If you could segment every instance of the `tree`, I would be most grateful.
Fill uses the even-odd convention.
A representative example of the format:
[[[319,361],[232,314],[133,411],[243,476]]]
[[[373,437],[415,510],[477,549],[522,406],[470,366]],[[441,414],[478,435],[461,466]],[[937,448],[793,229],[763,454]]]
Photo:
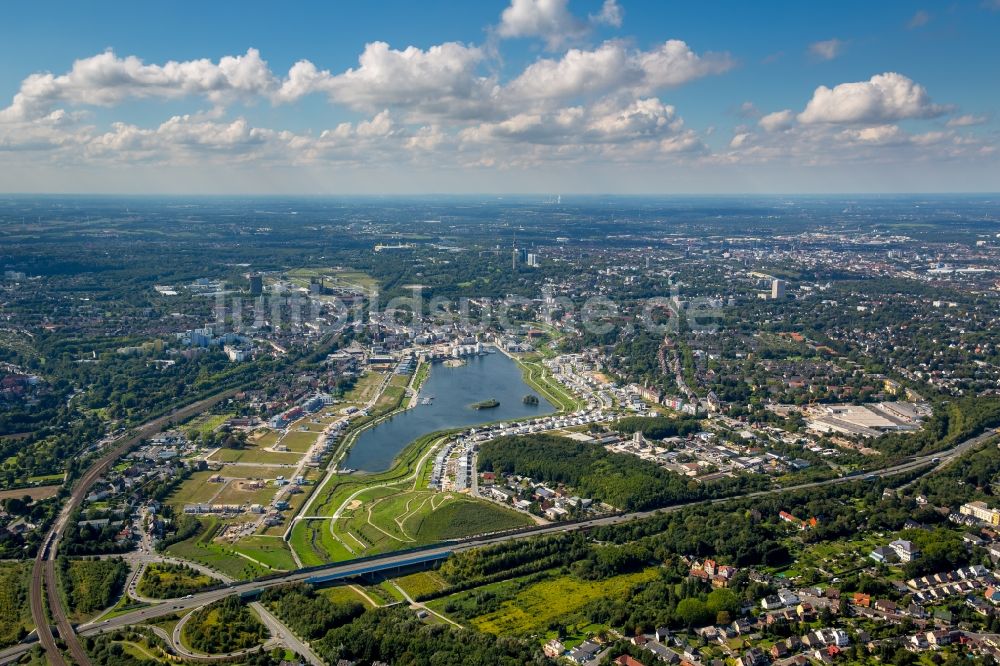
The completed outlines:
[[[707,622],[710,616],[706,604],[699,599],[691,597],[680,600],[676,608],[676,613],[678,617],[686,626],[690,627]]]
[[[740,603],[736,594],[731,590],[725,588],[721,588],[712,591],[708,596],[706,602],[708,612],[717,614],[721,612],[736,613],[739,609]]]

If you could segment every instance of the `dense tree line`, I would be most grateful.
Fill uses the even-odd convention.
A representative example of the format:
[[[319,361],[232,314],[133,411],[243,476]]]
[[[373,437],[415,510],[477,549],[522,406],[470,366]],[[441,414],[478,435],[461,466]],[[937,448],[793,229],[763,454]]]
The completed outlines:
[[[204,524],[197,518],[193,516],[185,514],[181,514],[171,523],[172,531],[157,542],[156,548],[159,552],[163,552],[170,546],[195,536],[204,529]]]
[[[645,437],[657,440],[677,436],[685,436],[698,432],[702,429],[702,420],[691,417],[678,418],[658,417],[642,417],[634,416],[620,419],[615,424],[613,428],[619,432],[630,434],[640,431]]]
[[[923,494],[931,504],[938,506],[948,506],[954,509],[967,501],[980,499],[995,502],[998,490],[997,481],[1000,477],[1000,449],[996,446],[987,446],[977,451],[961,457],[936,473],[920,479],[915,486],[916,494]]]
[[[365,608],[360,602],[335,603],[325,596],[317,593],[311,586],[304,584],[293,584],[265,589],[261,596],[261,601],[280,617],[296,634],[309,642],[323,637],[332,629],[352,621],[364,614]]]
[[[512,577],[571,564],[589,555],[590,549],[583,534],[573,533],[541,538],[510,541],[483,548],[456,552],[441,565],[440,572],[452,585],[451,592],[498,577]]]
[[[739,616],[739,608],[747,599],[733,590],[724,588],[709,591],[708,586],[677,571],[664,570],[659,578],[636,585],[625,595],[604,597],[591,602],[581,611],[590,622],[605,624],[621,629],[625,635],[651,631],[658,627],[688,628],[716,623],[725,624]],[[744,590],[751,595],[757,595],[759,590],[753,587]]]
[[[29,601],[28,603],[31,564],[26,562],[12,562],[0,564],[0,647],[6,647],[23,639],[27,633],[25,625],[30,619]]]
[[[232,595],[210,605],[197,610],[185,624],[182,631],[186,644],[198,651],[210,654],[228,653],[253,647],[263,643],[267,636],[266,629],[246,605],[242,603],[238,596]]]
[[[409,608],[396,606],[369,611],[350,623],[328,632],[325,637],[311,644],[328,663],[336,663],[341,659],[356,660],[366,663],[381,661],[398,666],[539,666],[550,663],[542,654],[536,642],[495,636],[438,624],[423,624]]]
[[[575,561],[570,571],[580,578],[587,580],[599,580],[622,574],[640,570],[649,564],[652,560],[652,553],[648,547],[641,543],[631,544],[598,546],[592,549],[585,558]]]
[[[138,586],[138,593],[143,596],[160,599],[168,599],[180,597],[221,583],[221,581],[198,571],[188,565],[168,562],[156,562],[148,565]]]
[[[601,446],[550,435],[530,435],[499,438],[482,444],[478,459],[480,471],[493,471],[499,474],[519,474],[542,482],[566,484],[582,497],[594,498],[626,511],[643,510],[712,497],[724,496],[735,491],[764,486],[768,480],[749,476],[739,477],[706,484],[701,484],[635,456],[609,452]]]
[[[110,607],[120,595],[127,579],[129,571],[129,565],[121,558],[72,560],[66,557],[59,557],[58,564],[60,577],[70,609],[81,615],[89,615]]]
[[[925,453],[945,449],[958,444],[967,439],[978,435],[993,427],[1000,425],[1000,397],[992,396],[968,396],[936,404],[933,415],[927,419],[919,432],[915,433],[885,435],[875,440],[873,446],[890,455],[901,456]]]

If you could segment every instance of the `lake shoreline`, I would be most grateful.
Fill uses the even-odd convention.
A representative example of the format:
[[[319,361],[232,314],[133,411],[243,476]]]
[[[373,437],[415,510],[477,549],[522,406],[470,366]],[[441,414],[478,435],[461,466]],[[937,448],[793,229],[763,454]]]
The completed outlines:
[[[395,460],[415,441],[434,432],[459,430],[495,422],[529,419],[558,412],[560,406],[526,380],[525,367],[505,353],[487,354],[470,358],[459,367],[448,367],[446,361],[431,367],[421,389],[433,395],[433,401],[428,404],[413,399],[409,408],[391,413],[378,423],[357,434],[340,465],[366,473],[376,474],[392,468]],[[486,410],[469,410],[470,402],[499,398],[499,406]],[[539,405],[524,404],[523,398],[526,393],[538,393]],[[484,418],[480,411],[489,411],[494,418]]]

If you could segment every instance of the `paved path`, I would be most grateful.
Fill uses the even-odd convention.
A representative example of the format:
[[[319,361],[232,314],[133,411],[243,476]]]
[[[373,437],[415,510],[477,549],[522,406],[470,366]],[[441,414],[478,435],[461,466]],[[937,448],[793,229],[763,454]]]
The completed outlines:
[[[394,579],[386,579],[403,597],[412,609],[425,612],[431,614],[440,619],[458,628],[464,628],[460,624],[443,615],[438,613],[423,603],[415,601]]]

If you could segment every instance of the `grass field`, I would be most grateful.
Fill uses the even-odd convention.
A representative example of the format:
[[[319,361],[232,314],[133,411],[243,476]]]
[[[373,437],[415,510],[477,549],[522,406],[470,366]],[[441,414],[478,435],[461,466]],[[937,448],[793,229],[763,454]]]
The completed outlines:
[[[360,602],[367,608],[374,608],[374,606],[363,596],[353,589],[353,587],[348,585],[338,585],[331,587],[322,589],[319,593],[331,600],[333,602],[338,604],[352,602]]]
[[[268,448],[277,443],[281,436],[279,432],[271,430],[259,430],[250,437],[250,441],[259,448]]]
[[[426,571],[400,577],[395,579],[396,584],[406,591],[412,598],[417,598],[423,595],[437,592],[445,588],[447,584],[436,572],[430,571]]]
[[[220,526],[219,518],[212,516],[199,519],[205,528],[190,538],[167,547],[167,554],[197,562],[235,579],[247,579],[269,573],[268,570],[236,554],[232,547],[217,544],[213,540]]]
[[[181,428],[189,437],[195,434],[207,434],[212,432],[235,415],[228,413],[226,414],[202,414],[197,416],[192,419]]]
[[[432,601],[428,605],[436,611],[441,612],[450,604],[474,605],[476,596],[488,591],[506,598],[500,604],[498,609],[472,618],[471,625],[477,630],[498,635],[526,636],[544,634],[553,622],[568,624],[586,622],[585,618],[576,614],[587,604],[602,597],[623,597],[636,584],[655,579],[659,574],[655,568],[641,572],[598,581],[584,581],[568,575],[555,576],[524,586],[516,579],[459,593]]]
[[[245,449],[233,449],[223,448],[218,450],[210,456],[209,460],[220,462],[236,462],[268,464],[297,464],[301,458],[300,454],[292,452],[273,452],[264,450],[258,443],[249,443]]]
[[[385,377],[385,373],[371,372],[367,372],[359,378],[358,378],[354,386],[345,394],[343,398],[345,402],[358,405],[365,404],[373,398],[378,387]]]
[[[305,453],[317,440],[317,432],[304,432],[293,430],[286,434],[280,440],[280,444],[288,447],[292,452]]]
[[[0,500],[11,498],[21,499],[26,496],[30,497],[33,501],[38,500],[47,499],[56,495],[62,486],[60,482],[55,485],[29,487],[25,488],[0,491]],[[61,482],[61,474],[58,481]]]
[[[222,489],[215,498],[215,503],[222,504],[259,504],[266,505],[273,499],[277,491],[276,486],[269,482],[265,482],[261,488],[251,488],[245,480],[239,479],[228,480],[225,484],[218,484]]]
[[[273,537],[256,535],[241,539],[232,547],[237,551],[244,554],[277,570],[292,570],[297,567],[287,543],[279,537]]]
[[[249,479],[272,480],[276,479],[279,475],[287,478],[294,470],[294,468],[273,465],[269,466],[265,465],[241,463],[234,463],[225,465],[220,473],[224,477]]]
[[[0,648],[14,644],[34,628],[28,603],[28,594],[32,565],[31,561],[23,562],[0,562]]]
[[[209,478],[216,474],[211,471],[195,472],[174,492],[167,498],[166,503],[176,507],[181,507],[185,504],[208,503],[224,488],[224,484],[216,482],[209,482]]]
[[[313,566],[323,564],[330,561],[342,561],[353,558],[352,553],[344,546],[334,538],[329,529],[329,520],[304,520],[296,523],[291,535],[290,544],[305,566]]]
[[[334,535],[353,552],[351,556],[365,556],[481,533],[515,528],[530,524],[531,520],[524,515],[488,502],[453,493],[415,490],[397,487],[374,487],[357,496],[334,525]]]

